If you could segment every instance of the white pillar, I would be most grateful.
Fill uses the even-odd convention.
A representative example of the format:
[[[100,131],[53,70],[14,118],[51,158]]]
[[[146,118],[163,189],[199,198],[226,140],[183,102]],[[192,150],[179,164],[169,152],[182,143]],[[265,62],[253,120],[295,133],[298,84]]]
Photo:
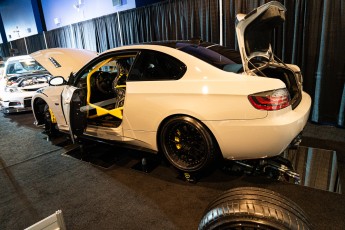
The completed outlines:
[[[25,37],[24,36],[24,40],[26,51],[26,53],[29,54],[26,41]]]
[[[72,48],[77,48],[76,45],[75,37],[73,33],[73,29],[71,24],[69,25],[70,27],[71,34],[72,44]]]
[[[43,30],[43,35],[45,44],[45,48],[48,49],[46,38],[45,33]]]
[[[120,38],[121,46],[123,46],[123,42],[122,33],[120,20],[119,15],[119,14],[117,11],[118,25],[119,26]]]

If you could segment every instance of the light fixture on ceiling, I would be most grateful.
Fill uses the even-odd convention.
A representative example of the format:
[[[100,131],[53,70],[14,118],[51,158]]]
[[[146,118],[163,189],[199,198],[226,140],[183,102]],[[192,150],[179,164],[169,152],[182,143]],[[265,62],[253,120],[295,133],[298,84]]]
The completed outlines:
[[[79,0],[75,3],[77,4],[73,4],[73,8],[74,8],[79,12],[84,5],[84,1],[83,0]]]
[[[112,0],[113,6],[121,6],[122,4],[122,0]]]
[[[17,33],[18,39],[20,36],[20,31],[17,25],[16,28],[13,32],[13,33]]]
[[[60,18],[56,17],[55,19],[54,17],[54,23],[57,27],[58,26],[62,23],[61,22]]]

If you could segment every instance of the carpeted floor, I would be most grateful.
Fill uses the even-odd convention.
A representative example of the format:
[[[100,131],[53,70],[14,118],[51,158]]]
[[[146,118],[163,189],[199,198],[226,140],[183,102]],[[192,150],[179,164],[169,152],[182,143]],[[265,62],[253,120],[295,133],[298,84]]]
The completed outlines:
[[[147,154],[141,152],[125,149],[104,147],[104,151],[113,152],[114,157],[92,156],[92,153],[72,157],[66,144],[53,143],[37,128],[32,125],[33,117],[31,113],[25,113],[8,116],[0,115],[0,229],[23,229],[37,222],[61,209],[67,229],[196,229],[204,211],[210,201],[228,189],[241,186],[254,186],[271,189],[284,195],[297,203],[307,214],[316,229],[345,229],[345,199],[344,195],[302,186],[271,180],[257,176],[227,174],[220,170],[204,177],[194,184],[186,182],[178,178],[177,172],[164,163],[159,164],[151,173],[145,173],[131,168]],[[345,171],[344,162],[345,130],[332,127],[308,124],[304,134],[305,138],[302,144],[313,147],[337,150],[338,168],[340,179],[344,179]],[[95,164],[87,163],[91,158],[96,158]]]

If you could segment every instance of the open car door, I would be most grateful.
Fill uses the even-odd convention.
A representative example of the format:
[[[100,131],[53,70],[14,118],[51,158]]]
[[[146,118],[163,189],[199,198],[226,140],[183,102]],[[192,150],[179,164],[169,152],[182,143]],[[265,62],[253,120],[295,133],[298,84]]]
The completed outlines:
[[[84,134],[107,140],[122,140],[123,136],[122,124],[123,116],[123,110],[126,86],[125,81],[127,75],[121,70],[120,66],[125,65],[124,63],[128,63],[130,58],[134,59],[136,53],[131,52],[130,54],[122,54],[118,55],[101,57],[97,62],[93,62],[75,77],[75,83],[72,85],[66,85],[62,93],[63,110],[70,133],[73,142],[79,136]],[[116,72],[112,71],[116,68]]]
[[[87,113],[83,112],[83,108],[85,105],[85,100],[82,98],[81,93],[81,89],[73,86],[66,86],[62,94],[63,109],[70,132],[70,135],[72,139],[73,143],[74,143],[77,137],[83,134],[84,130],[86,129],[86,125]]]

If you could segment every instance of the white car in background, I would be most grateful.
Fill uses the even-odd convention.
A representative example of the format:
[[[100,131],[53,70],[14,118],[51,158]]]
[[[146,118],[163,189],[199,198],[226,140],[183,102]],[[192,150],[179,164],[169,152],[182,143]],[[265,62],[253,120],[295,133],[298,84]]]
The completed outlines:
[[[0,107],[3,113],[11,113],[31,110],[31,99],[35,92],[39,89],[48,86],[48,82],[51,76],[45,69],[32,58],[28,55],[21,56],[9,57],[4,66],[0,80]]]
[[[44,125],[48,134],[56,129],[70,134],[72,139],[84,136],[98,140],[119,142],[129,146],[147,150],[155,153],[162,152],[173,166],[184,172],[199,172],[211,165],[220,157],[233,160],[265,158],[278,155],[284,151],[303,129],[308,119],[312,98],[302,90],[302,74],[297,66],[284,63],[273,55],[270,38],[273,29],[284,21],[286,9],[279,2],[271,2],[260,7],[240,20],[237,26],[240,54],[219,45],[200,41],[169,41],[115,48],[98,55],[90,51],[58,48],[39,51],[30,55],[56,77],[50,80],[50,86],[38,91],[32,99],[33,110],[37,125]]]

